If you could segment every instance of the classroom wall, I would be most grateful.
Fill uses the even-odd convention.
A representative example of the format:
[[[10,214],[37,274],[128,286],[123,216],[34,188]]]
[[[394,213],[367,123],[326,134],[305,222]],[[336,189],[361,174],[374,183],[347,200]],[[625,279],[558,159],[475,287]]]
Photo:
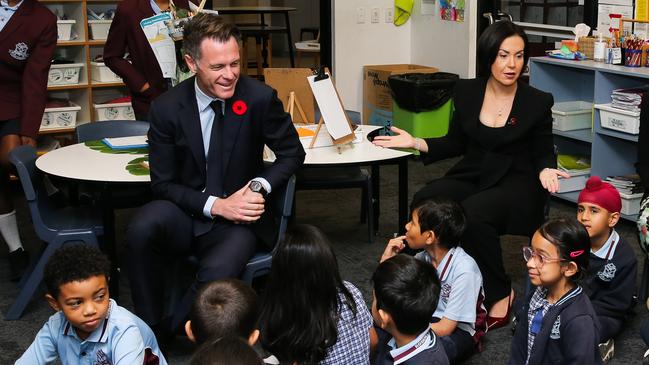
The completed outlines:
[[[394,0],[334,0],[332,4],[333,24],[333,65],[337,87],[345,108],[357,111],[362,111],[362,66],[370,64],[410,63],[438,67],[440,70],[459,74],[463,78],[475,76],[475,53],[477,18],[477,0],[466,0],[466,12],[464,24],[439,20],[437,7],[434,15],[421,15],[421,0],[415,0],[412,17],[407,23],[399,27],[385,21],[385,9],[394,7]],[[381,11],[380,23],[372,24],[370,20],[371,7],[379,7]],[[360,6],[365,9],[365,23],[357,24],[357,10]]]
[[[333,23],[333,63],[335,82],[345,108],[350,110],[361,111],[362,107],[362,65],[371,64],[410,63],[411,55],[411,21],[400,27],[396,27],[391,23],[385,23],[385,8],[393,8],[394,0],[333,0],[332,5]],[[370,13],[372,7],[379,7],[381,11],[380,23],[371,24]],[[365,24],[357,24],[357,10],[360,6],[365,9]]]
[[[465,10],[465,21],[461,23],[441,20],[438,13],[440,9],[436,7],[433,15],[422,15],[420,10],[421,0],[416,0],[411,21],[411,63],[438,67],[442,71],[450,72],[458,74],[463,78],[475,77],[477,20],[477,0],[467,0]]]

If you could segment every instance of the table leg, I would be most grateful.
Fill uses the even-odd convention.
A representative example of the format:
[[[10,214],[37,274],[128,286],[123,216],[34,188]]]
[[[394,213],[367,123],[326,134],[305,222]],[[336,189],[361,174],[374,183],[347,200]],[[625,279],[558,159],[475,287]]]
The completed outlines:
[[[289,53],[291,67],[294,68],[295,66],[294,54],[293,49],[293,44],[290,25],[289,16],[288,12],[284,12],[286,28],[287,30],[288,49]]]
[[[119,265],[117,253],[117,249],[115,235],[115,219],[112,201],[112,193],[108,184],[104,184],[101,191],[100,200],[101,204],[103,225],[104,231],[102,248],[111,261],[111,276],[109,286],[110,296],[116,300],[119,300]]]
[[[378,232],[379,221],[380,209],[380,165],[376,164],[372,164],[371,167],[372,193],[372,207],[368,208],[373,210],[373,223],[375,232]]]
[[[398,210],[399,214],[398,219],[398,227],[397,232],[405,232],[405,225],[408,220],[408,158],[400,158],[398,165]]]

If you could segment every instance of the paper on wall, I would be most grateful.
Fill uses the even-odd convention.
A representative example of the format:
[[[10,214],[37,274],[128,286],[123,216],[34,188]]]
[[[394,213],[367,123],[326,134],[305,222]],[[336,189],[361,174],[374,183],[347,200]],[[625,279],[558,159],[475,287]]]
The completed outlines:
[[[611,20],[608,14],[621,14],[623,18],[633,18],[633,6],[626,6],[603,4],[599,4],[598,11],[597,30],[606,36],[611,36],[609,29],[611,26]],[[624,27],[625,31],[631,32],[632,26],[632,22],[625,22]]]
[[[421,14],[424,15],[434,15],[435,5],[435,0],[421,0]]]
[[[174,42],[169,35],[169,31],[166,22],[172,20],[170,13],[163,13],[144,19],[139,23],[155,55],[162,72],[164,78],[176,79],[176,59]]]

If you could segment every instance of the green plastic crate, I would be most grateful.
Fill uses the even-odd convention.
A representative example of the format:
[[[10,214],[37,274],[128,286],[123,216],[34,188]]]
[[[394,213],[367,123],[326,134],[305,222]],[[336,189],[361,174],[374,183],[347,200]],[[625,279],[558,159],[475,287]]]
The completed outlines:
[[[415,137],[424,138],[442,137],[448,133],[448,129],[453,109],[452,98],[440,107],[435,110],[417,113],[401,109],[394,101],[393,104],[393,125],[408,132]]]

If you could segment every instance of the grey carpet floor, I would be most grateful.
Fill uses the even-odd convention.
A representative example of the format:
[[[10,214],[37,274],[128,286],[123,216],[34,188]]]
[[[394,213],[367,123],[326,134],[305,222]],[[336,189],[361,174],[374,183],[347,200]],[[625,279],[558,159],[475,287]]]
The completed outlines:
[[[381,168],[381,212],[378,233],[373,244],[368,244],[366,226],[359,223],[360,201],[360,190],[350,190],[299,191],[297,195],[296,222],[317,225],[327,233],[334,245],[342,277],[356,285],[362,292],[369,305],[371,298],[370,277],[388,240],[397,229],[397,170],[393,165]],[[52,312],[39,292],[34,298],[21,319],[14,321],[0,320],[0,364],[11,364],[30,344],[38,330]],[[627,324],[615,343],[615,357],[609,364],[639,364],[646,347],[639,336],[639,326],[642,319],[648,317],[645,303],[639,303],[636,308],[636,314]],[[485,351],[470,358],[465,364],[505,364],[508,358],[512,336],[510,329],[500,329],[489,333],[485,336]],[[528,243],[526,237],[504,236],[502,240],[505,263],[516,291],[522,293],[526,272],[520,248]],[[428,181],[443,174],[453,161],[445,161],[425,167],[416,161],[409,161],[409,197]],[[15,198],[22,237],[26,247],[31,253],[36,253],[41,244],[35,236],[24,200],[17,185]],[[4,257],[0,261],[0,317],[4,315],[18,291],[15,285],[7,280],[8,268]],[[184,339],[179,338],[170,350],[169,363],[174,364],[185,364],[194,348]],[[623,220],[616,228],[634,246],[639,263],[638,276],[642,272],[643,256],[637,244],[634,224]],[[116,228],[117,242],[123,243],[124,232],[134,210],[117,211]],[[575,215],[575,205],[554,199],[551,204],[551,216]],[[120,304],[130,309],[132,305],[128,283],[124,278],[120,284],[121,293]],[[5,244],[0,244],[0,256],[7,256]]]

